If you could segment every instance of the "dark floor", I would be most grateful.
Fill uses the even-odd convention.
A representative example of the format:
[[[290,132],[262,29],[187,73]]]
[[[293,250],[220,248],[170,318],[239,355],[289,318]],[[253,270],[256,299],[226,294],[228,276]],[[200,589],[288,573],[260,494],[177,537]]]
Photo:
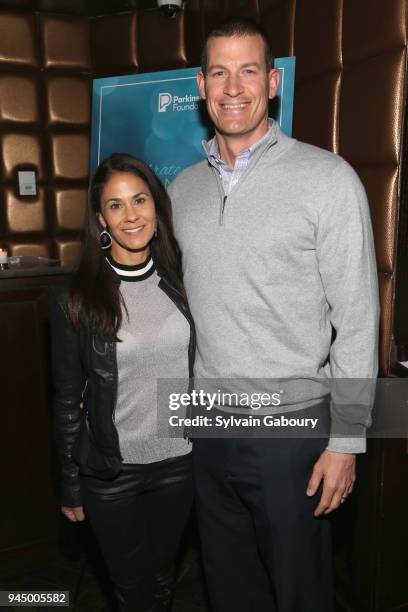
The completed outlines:
[[[61,608],[82,612],[106,612],[115,611],[114,598],[106,568],[91,530],[86,523],[72,524],[60,515],[58,533],[58,553],[53,554],[50,560],[41,562],[31,559],[30,566],[24,566],[0,576],[0,590],[48,591],[70,591],[70,607]],[[209,612],[199,550],[199,542],[195,520],[192,514],[180,547],[180,554],[177,564],[176,582],[171,612]],[[27,607],[1,607],[14,611],[28,609]],[[44,610],[44,607],[30,607],[29,610]]]
[[[70,591],[70,605],[68,609],[77,612],[115,612],[114,599],[106,569],[93,536],[86,524],[72,524],[61,516],[60,521],[58,553],[54,555],[51,560],[39,562],[33,567],[32,559],[30,565],[0,576],[0,590],[9,591],[15,590],[26,591]],[[207,600],[199,549],[199,540],[196,525],[193,516],[186,530],[177,565],[177,576],[171,612],[210,612]],[[337,562],[336,574],[337,582],[336,612],[361,612],[359,606],[350,606],[339,594],[347,593],[347,567],[341,568]],[[23,606],[2,608],[14,611],[27,609]],[[30,607],[31,610],[44,610],[44,607]],[[345,598],[353,600],[352,596]]]
[[[114,609],[110,604],[112,597],[109,586],[109,582],[101,569],[91,561],[77,560],[70,560],[62,555],[49,562],[24,573],[12,574],[1,578],[0,585],[0,590],[23,590],[27,591],[40,590],[68,590],[70,594],[70,605],[68,609],[78,612],[107,612]],[[172,610],[172,612],[208,612],[200,564],[196,552],[192,549],[185,553],[180,563]],[[26,607],[4,607],[10,610],[26,610]],[[30,607],[30,610],[44,610],[44,607]]]

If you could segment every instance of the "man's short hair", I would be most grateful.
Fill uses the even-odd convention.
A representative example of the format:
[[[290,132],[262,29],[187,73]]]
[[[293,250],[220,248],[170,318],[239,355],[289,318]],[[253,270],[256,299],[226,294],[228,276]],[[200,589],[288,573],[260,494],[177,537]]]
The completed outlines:
[[[231,37],[235,36],[240,37],[258,35],[262,38],[265,48],[265,64],[268,71],[273,68],[274,60],[268,36],[261,26],[249,19],[240,17],[230,17],[209,33],[204,44],[201,61],[201,66],[203,74],[206,75],[208,60],[208,55],[207,51],[208,47],[208,42],[211,38],[222,37]]]

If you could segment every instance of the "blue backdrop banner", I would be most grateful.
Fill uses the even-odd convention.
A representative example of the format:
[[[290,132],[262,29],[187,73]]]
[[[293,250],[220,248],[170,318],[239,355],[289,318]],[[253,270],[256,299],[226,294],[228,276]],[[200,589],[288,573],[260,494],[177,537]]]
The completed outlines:
[[[181,169],[205,158],[202,140],[207,140],[212,134],[211,124],[206,113],[204,102],[200,101],[196,80],[197,68],[188,68],[168,71],[95,79],[93,83],[93,93],[91,139],[91,173],[104,158],[115,152],[132,154],[145,160],[155,171],[166,186],[172,181]],[[275,59],[275,66],[280,70],[281,76],[279,89],[276,99],[271,102],[271,115],[276,119],[287,134],[291,135],[292,123],[295,64],[295,57]]]

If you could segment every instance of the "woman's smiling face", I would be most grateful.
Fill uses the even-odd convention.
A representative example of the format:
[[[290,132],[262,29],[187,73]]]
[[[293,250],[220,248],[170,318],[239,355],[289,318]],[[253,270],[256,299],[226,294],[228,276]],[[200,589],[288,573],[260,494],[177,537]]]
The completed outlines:
[[[135,265],[145,261],[150,252],[149,244],[154,235],[156,226],[156,215],[154,199],[147,184],[140,178],[129,172],[115,172],[107,181],[101,193],[100,211],[98,218],[101,225],[108,230],[112,238],[111,256],[119,263],[127,265]]]

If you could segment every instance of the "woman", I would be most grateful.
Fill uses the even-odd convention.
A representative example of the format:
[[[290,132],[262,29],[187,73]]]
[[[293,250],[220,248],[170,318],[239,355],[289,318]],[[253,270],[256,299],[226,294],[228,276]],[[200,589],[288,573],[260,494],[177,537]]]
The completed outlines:
[[[161,183],[146,164],[128,155],[114,154],[100,164],[91,182],[83,252],[79,266],[68,289],[55,288],[49,293],[55,387],[55,433],[62,467],[61,510],[70,521],[81,521],[87,516],[98,540],[113,581],[121,610],[163,612],[168,609],[172,586],[174,561],[182,532],[189,514],[192,500],[192,481],[189,443],[184,439],[157,438],[157,378],[192,378],[194,347],[194,330],[182,287],[179,252],[173,236],[169,198]]]

